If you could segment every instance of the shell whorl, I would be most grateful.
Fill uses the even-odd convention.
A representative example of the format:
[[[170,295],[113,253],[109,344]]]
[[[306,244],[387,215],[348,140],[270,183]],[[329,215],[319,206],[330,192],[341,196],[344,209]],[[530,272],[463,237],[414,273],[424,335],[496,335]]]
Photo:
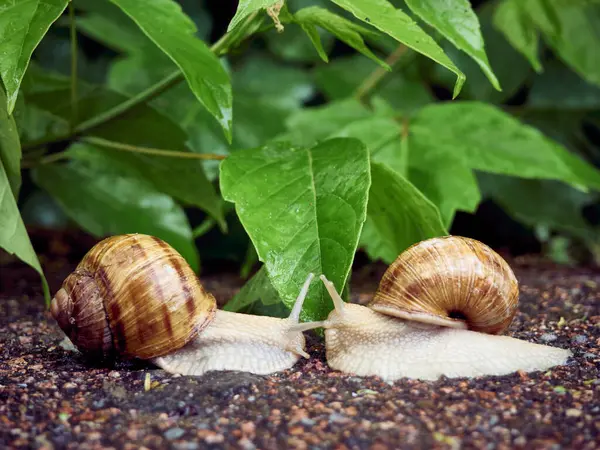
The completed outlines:
[[[517,310],[519,293],[517,279],[506,261],[489,247],[477,240],[456,236],[446,236],[426,240],[414,245],[399,255],[386,271],[375,295],[369,306],[377,312],[419,322],[435,324],[456,328],[464,328],[491,334],[499,334],[508,328]]]
[[[216,302],[213,296],[205,290],[182,256],[165,242],[155,237],[137,234],[110,237],[96,244],[84,257],[74,272],[67,277],[51,302],[51,313],[60,326],[76,347],[84,353],[107,357],[116,354],[144,359],[158,357],[182,347],[196,336],[213,319],[216,309]]]

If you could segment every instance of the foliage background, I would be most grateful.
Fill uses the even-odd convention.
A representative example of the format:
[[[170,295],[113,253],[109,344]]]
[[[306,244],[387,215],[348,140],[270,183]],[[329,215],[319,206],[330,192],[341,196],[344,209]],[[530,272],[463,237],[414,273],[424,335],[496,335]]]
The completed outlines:
[[[45,2],[50,12],[33,0],[15,3],[0,1],[0,42],[3,48],[24,50],[18,55],[7,51],[0,58],[0,73],[8,100],[0,99],[0,154],[4,170],[0,172],[0,245],[41,272],[20,217],[28,227],[80,228],[96,236],[132,232],[154,234],[168,241],[199,271],[238,266],[242,277],[254,276],[226,308],[283,315],[309,270],[327,275],[340,288],[346,284],[357,247],[370,259],[391,262],[399,252],[418,240],[450,232],[478,238],[495,247],[507,247],[514,255],[539,250],[562,262],[595,261],[597,252],[600,139],[600,3],[593,0],[471,1],[481,27],[485,51],[467,1],[408,0],[389,3],[383,0],[288,1],[279,16],[284,30],[280,33],[263,8],[273,1],[211,2],[180,0],[183,15],[172,0],[75,0],[69,9],[64,0]],[[313,285],[306,304],[305,319],[322,318],[331,307],[321,286]],[[28,16],[28,33],[23,41],[15,42],[18,21]],[[35,20],[54,13],[57,20],[46,31]],[[402,23],[399,10],[411,15],[423,30]],[[27,50],[33,50],[36,32],[40,40],[27,67]],[[19,90],[15,81],[26,68]],[[467,79],[456,100],[462,78]]]

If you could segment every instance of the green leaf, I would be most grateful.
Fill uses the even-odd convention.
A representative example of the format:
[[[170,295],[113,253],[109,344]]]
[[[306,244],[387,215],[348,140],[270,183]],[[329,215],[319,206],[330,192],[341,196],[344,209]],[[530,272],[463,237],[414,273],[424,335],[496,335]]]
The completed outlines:
[[[2,51],[0,57],[0,73],[6,90],[8,115],[12,114],[21,82],[26,70],[33,51],[46,33],[51,25],[62,13],[68,4],[68,0],[0,0],[0,47]]]
[[[527,80],[532,71],[530,65],[524,56],[512,47],[503,35],[493,26],[494,2],[487,2],[478,9],[477,14],[489,59],[494,71],[502,86],[502,91],[496,90],[491,84],[479,65],[465,53],[457,49],[449,43],[444,42],[442,46],[446,53],[467,77],[467,81],[462,92],[462,97],[476,100],[497,103],[501,103],[514,96]],[[452,89],[454,82],[454,77],[440,66],[436,66],[434,70],[436,81]]]
[[[41,277],[45,300],[48,306],[50,303],[50,292],[42,269],[36,254],[29,239],[26,229],[19,212],[15,198],[12,193],[10,185],[5,170],[0,160],[0,246],[10,254],[14,254],[21,260],[37,271]]]
[[[600,109],[600,87],[589,83],[574,72],[556,61],[548,62],[545,72],[535,78],[530,90],[527,103],[530,107],[543,109],[572,110],[587,110]]]
[[[449,230],[457,210],[474,213],[481,200],[481,196],[476,178],[472,170],[466,167],[461,163],[452,158],[437,158],[425,164],[409,167],[409,180],[432,202],[438,207],[443,225]]]
[[[116,6],[108,2],[99,2],[95,1],[85,5],[83,9],[88,12],[84,15],[78,15],[76,18],[76,25],[78,30],[89,37],[97,41],[118,52],[124,52],[139,53],[145,51],[147,48],[156,46],[148,38],[127,15]],[[81,8],[80,2],[75,3],[76,8]]]
[[[589,240],[595,240],[597,233],[584,218],[582,214],[582,208],[593,202],[593,198],[588,194],[582,192],[560,182],[544,180],[527,180],[489,174],[481,174],[478,178],[484,195],[490,197],[516,220],[530,227],[546,227],[551,230],[565,232],[578,237]]]
[[[370,117],[371,113],[358,101],[354,99],[349,99],[335,102],[331,102],[323,106],[303,109],[289,116],[286,121],[286,126],[290,131],[280,139],[290,141],[299,146],[310,146],[334,133],[347,124],[354,121]]]
[[[98,237],[134,232],[154,235],[168,242],[183,255],[196,272],[199,267],[199,258],[192,239],[192,232],[183,209],[175,203],[171,197],[158,191],[148,182],[130,174],[125,166],[99,149],[87,145],[77,144],[69,149],[70,162],[66,164],[55,164],[39,166],[33,172],[35,182],[50,193],[61,206],[69,217],[76,222],[86,231]]]
[[[294,17],[308,34],[324,61],[328,63],[328,59],[322,46],[319,35],[314,27],[318,26],[327,30],[342,41],[378,64],[386,70],[392,71],[388,64],[378,58],[366,45],[363,39],[363,35],[371,35],[374,33],[358,25],[323,8],[313,6],[302,9],[295,14]]]
[[[160,52],[152,42],[126,14],[115,5],[105,1],[89,0],[77,0],[74,4],[77,9],[84,10],[86,14],[76,16],[76,22],[78,30],[101,43],[116,51],[137,54],[148,51],[151,47]],[[200,3],[195,0],[180,0],[183,9],[197,25],[200,38],[207,39],[210,31],[209,16]]]
[[[221,190],[225,199],[235,203],[237,213],[256,248],[260,260],[265,263],[270,279],[286,306],[290,307],[308,273],[325,274],[341,292],[347,280],[366,213],[367,196],[370,183],[368,150],[357,140],[338,138],[326,141],[310,149],[294,149],[285,144],[235,152],[221,164]],[[321,283],[312,285],[304,307],[303,318],[307,320],[323,319],[333,307]]]
[[[293,66],[276,63],[273,59],[260,54],[252,54],[241,67],[237,67],[232,77],[232,82],[236,95],[240,92],[249,95],[262,98],[269,103],[283,109],[294,110],[302,106],[303,102],[308,100],[314,94],[314,88],[308,73]]]
[[[405,249],[416,242],[433,237],[444,235],[448,234],[442,223],[437,208],[416,188],[412,184],[399,174],[379,163],[371,163],[371,170],[372,183],[370,188],[367,218],[360,241],[371,259],[381,259],[387,263],[391,263]]]
[[[493,21],[496,28],[503,33],[512,46],[527,58],[536,72],[542,72],[542,66],[538,54],[538,49],[539,33],[535,28],[533,23],[528,17],[524,8],[523,3],[518,0],[503,0],[497,7],[494,16]]]
[[[273,286],[269,278],[265,266],[262,266],[260,270],[248,281],[236,295],[223,306],[223,310],[237,312],[245,310],[255,303],[259,302],[265,305],[273,305],[281,302],[281,299],[277,291]]]
[[[49,288],[39,261],[30,241],[18,208],[16,199],[20,185],[20,161],[21,151],[19,138],[14,121],[7,113],[7,105],[5,93],[0,86],[0,247],[6,250],[9,254],[13,254],[38,272],[41,277],[43,290],[47,306],[50,302],[50,295]]]
[[[432,59],[456,74],[457,77],[453,97],[458,96],[466,77],[445,54],[435,41],[428,35],[405,13],[399,9],[394,8],[387,0],[331,0],[336,4],[352,13],[355,17],[371,25],[418,52]]]
[[[292,23],[285,27],[284,33],[279,33],[274,30],[265,33],[265,36],[270,53],[271,52],[283,60],[298,63],[313,63],[325,58],[327,58],[327,54],[333,47],[335,39],[333,35],[322,29],[317,29],[323,49],[323,54],[315,53],[315,48],[313,42],[299,25]]]
[[[228,140],[231,140],[232,112],[232,95],[230,82],[227,74],[216,57],[204,42],[194,36],[197,30],[190,18],[181,11],[181,7],[172,0],[154,0],[150,2],[142,0],[110,0],[134,20],[146,35],[176,63],[182,71],[190,87],[198,99],[217,120],[221,125]]]
[[[7,106],[7,99],[4,90],[0,86],[0,162],[3,168],[4,174],[7,179],[13,195],[17,200],[21,184],[21,148],[18,130],[13,117],[7,113],[6,104]]]
[[[199,160],[161,157],[129,152],[119,152],[118,158],[143,174],[158,189],[188,205],[193,205],[203,209],[213,216],[224,229],[225,225],[220,198],[204,172],[202,164]],[[179,151],[189,151],[185,144],[187,137],[184,131],[167,117],[145,104],[141,104],[131,109],[117,120],[106,123],[94,129],[94,135],[108,140],[140,147],[147,147]],[[33,91],[27,95],[28,102],[67,121],[70,116],[70,108],[69,89],[61,79],[55,79],[54,85],[35,88],[43,83],[33,83]],[[102,88],[80,83],[80,98],[78,104],[79,120],[83,122],[125,101],[126,97]],[[114,153],[118,151],[103,149],[98,151]]]
[[[373,62],[358,55],[353,55],[349,57],[336,58],[326,65],[320,65],[315,68],[314,73],[315,82],[318,86],[330,100],[340,100],[352,96],[358,87],[377,67]],[[371,95],[378,96],[389,102],[395,109],[404,113],[412,113],[433,100],[432,95],[422,82],[415,77],[411,78],[400,72],[394,71],[393,73],[387,74],[385,80],[374,88]]]
[[[480,67],[496,90],[501,90],[499,81],[496,77],[487,57],[478,19],[472,9],[469,0],[455,0],[451,1],[443,0],[406,0],[406,3],[412,11],[424,21],[436,29],[458,48],[468,54]]]
[[[543,135],[539,130],[523,124],[516,119],[493,106],[477,102],[456,102],[439,104],[425,107],[410,123],[409,132],[411,162],[420,166],[425,166],[435,158],[456,158],[466,167],[483,171],[526,178],[559,180],[580,188],[589,187],[600,190],[600,172],[596,169],[555,142]]]
[[[235,14],[228,26],[227,30],[228,32],[232,30],[245,18],[254,12],[261,9],[265,9],[276,4],[279,0],[239,0],[238,6]]]
[[[596,50],[600,45],[600,5],[592,4],[585,6],[561,0],[529,0],[522,5],[527,9],[529,17],[543,33],[545,39],[561,58],[565,62],[590,83],[600,85],[600,53]]]

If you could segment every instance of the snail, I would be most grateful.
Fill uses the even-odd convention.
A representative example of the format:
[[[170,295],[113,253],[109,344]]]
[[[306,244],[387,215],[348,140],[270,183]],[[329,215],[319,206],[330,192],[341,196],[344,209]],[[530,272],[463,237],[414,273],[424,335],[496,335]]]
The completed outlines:
[[[110,358],[116,356],[148,360],[169,372],[187,375],[200,375],[209,370],[236,370],[265,374],[284,370],[293,366],[300,356],[309,357],[304,349],[305,343],[303,333],[292,329],[298,324],[303,302],[307,294],[313,275],[308,276],[288,318],[284,319],[243,314],[217,310],[215,298],[204,287],[181,255],[167,243],[156,237],[140,234],[128,234],[107,238],[96,244],[84,257],[74,272],[67,277],[51,302],[51,314],[74,345],[83,353],[93,357]]]
[[[296,329],[306,330],[321,327],[325,327],[326,355],[329,366],[334,369],[362,376],[376,375],[390,382],[403,377],[435,380],[442,376],[451,378],[506,374],[521,370],[526,372],[540,370],[565,363],[571,353],[567,350],[532,343],[499,334],[507,329],[517,311],[519,293],[517,280],[508,263],[488,246],[476,240],[457,236],[447,236],[423,241],[405,250],[387,269],[373,298],[367,306],[344,303],[334,286],[324,275],[320,277],[333,300],[334,308],[325,321],[299,324]]]

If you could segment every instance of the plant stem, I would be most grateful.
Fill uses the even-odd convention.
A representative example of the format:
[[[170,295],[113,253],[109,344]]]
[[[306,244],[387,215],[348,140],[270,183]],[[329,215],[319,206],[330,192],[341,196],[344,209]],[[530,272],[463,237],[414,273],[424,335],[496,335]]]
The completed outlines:
[[[222,160],[227,157],[223,155],[204,153],[199,153],[176,151],[144,147],[136,146],[108,140],[102,138],[89,136],[81,138],[80,141],[94,145],[122,151],[159,156],[176,158],[208,160]]]
[[[110,109],[93,117],[90,119],[79,124],[75,129],[75,134],[81,134],[91,130],[124,114],[131,109],[140,104],[149,101],[175,85],[183,79],[183,72],[176,70],[155,84],[143,91]]]
[[[27,150],[54,143],[69,140],[77,136],[90,131],[99,126],[116,119],[123,115],[128,111],[141,104],[149,101],[161,94],[183,80],[184,76],[180,70],[176,70],[145,90],[110,109],[99,114],[81,123],[77,126],[68,134],[47,139],[44,139],[23,144],[22,149]],[[216,42],[209,49],[217,55],[225,51],[230,43],[229,40],[229,33],[226,33]],[[239,32],[242,26],[248,26],[259,12],[257,10],[246,19],[236,32]]]
[[[69,3],[69,18],[70,36],[71,68],[70,80],[71,84],[71,109],[70,132],[74,131],[77,120],[78,113],[77,108],[77,41],[75,19],[75,9],[72,0]]]
[[[389,72],[379,65],[374,71],[370,73],[356,89],[354,95],[355,98],[360,101],[371,91],[376,87],[379,83]],[[385,62],[392,68],[399,61],[401,57],[406,51],[407,47],[401,44],[386,58]]]

